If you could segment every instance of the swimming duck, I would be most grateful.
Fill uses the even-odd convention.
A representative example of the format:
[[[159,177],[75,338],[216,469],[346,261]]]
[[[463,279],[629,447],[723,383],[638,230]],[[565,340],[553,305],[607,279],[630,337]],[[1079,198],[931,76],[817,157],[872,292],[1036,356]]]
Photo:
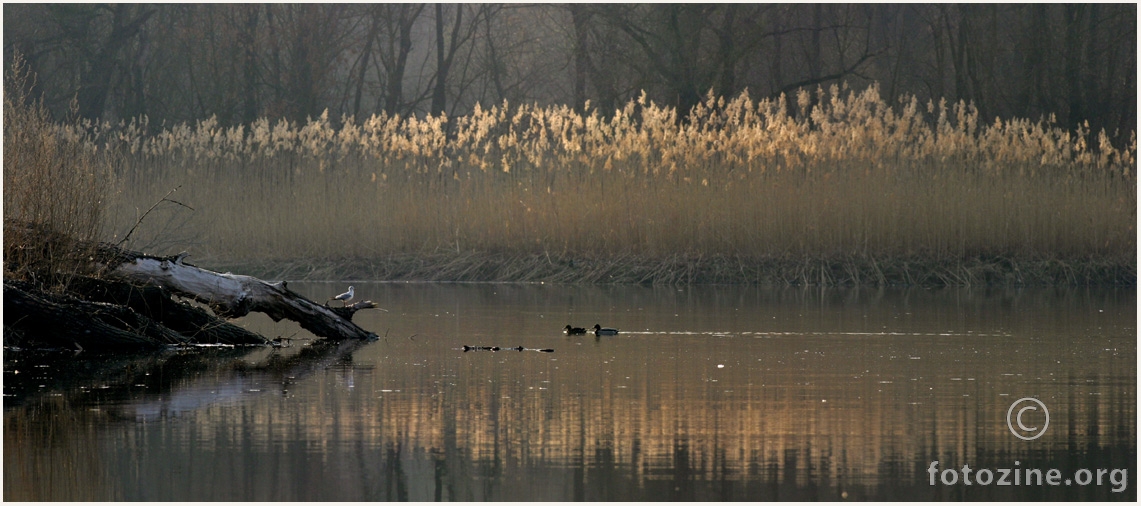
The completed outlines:
[[[568,324],[565,328],[565,335],[583,335],[586,333],[586,329],[579,327],[573,327]]]
[[[619,333],[618,329],[612,328],[603,328],[597,323],[593,328],[595,334],[600,336],[603,335],[616,335]]]

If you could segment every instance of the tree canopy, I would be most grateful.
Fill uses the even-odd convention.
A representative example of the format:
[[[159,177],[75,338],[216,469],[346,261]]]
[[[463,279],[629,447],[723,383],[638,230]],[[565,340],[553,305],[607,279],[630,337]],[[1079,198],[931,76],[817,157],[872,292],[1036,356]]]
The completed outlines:
[[[1118,137],[1133,131],[1136,120],[1136,6],[1131,4],[864,4],[566,4],[560,5],[446,4],[4,4],[4,46],[6,58],[21,52],[39,77],[36,91],[55,114],[77,113],[85,118],[112,121],[146,115],[155,126],[216,116],[221,124],[243,124],[263,116],[301,121],[329,110],[331,117],[387,114],[466,113],[477,104],[516,103],[563,104],[596,108],[605,114],[644,91],[656,102],[676,106],[683,115],[706,94],[767,96],[844,81],[855,87],[877,82],[887,98],[902,95],[973,102],[983,117],[1049,118],[1070,129],[1084,123]]]

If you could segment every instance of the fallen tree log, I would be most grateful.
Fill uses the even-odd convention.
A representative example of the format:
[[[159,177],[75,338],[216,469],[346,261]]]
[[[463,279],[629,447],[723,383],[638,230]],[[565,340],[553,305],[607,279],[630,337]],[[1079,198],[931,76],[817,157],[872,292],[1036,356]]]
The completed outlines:
[[[64,294],[56,294],[40,291],[25,283],[5,281],[4,286],[4,309],[5,343],[27,347],[61,348],[82,351],[86,349],[122,349],[155,348],[189,343],[186,337],[137,313],[129,308],[112,304],[87,301]],[[18,335],[8,335],[11,331]]]
[[[74,278],[68,286],[72,292],[82,293],[87,300],[125,306],[189,338],[191,344],[263,345],[270,343],[265,337],[228,322],[222,321],[203,308],[174,300],[171,293],[157,286],[137,286],[126,282],[86,277]]]
[[[156,286],[176,294],[190,298],[206,305],[219,316],[233,318],[244,316],[252,312],[262,312],[275,321],[286,319],[297,322],[301,327],[320,337],[331,339],[376,339],[377,335],[354,324],[350,319],[357,310],[377,307],[370,301],[364,301],[336,310],[316,303],[288,289],[286,281],[271,283],[250,276],[213,272],[184,262],[186,254],[162,257],[123,251],[108,245],[102,245],[99,257],[113,261],[104,269],[104,277],[142,286]]]
[[[4,346],[90,350],[135,348],[142,349],[195,344],[237,344],[270,345],[276,342],[220,319],[241,317],[253,312],[263,312],[276,321],[290,319],[315,335],[329,340],[376,339],[376,335],[350,321],[356,311],[377,307],[371,300],[333,309],[314,302],[288,289],[286,282],[271,283],[252,277],[210,271],[185,262],[186,253],[164,258],[126,250],[110,244],[78,241],[37,224],[5,219]],[[205,304],[210,311],[186,301],[190,299]]]

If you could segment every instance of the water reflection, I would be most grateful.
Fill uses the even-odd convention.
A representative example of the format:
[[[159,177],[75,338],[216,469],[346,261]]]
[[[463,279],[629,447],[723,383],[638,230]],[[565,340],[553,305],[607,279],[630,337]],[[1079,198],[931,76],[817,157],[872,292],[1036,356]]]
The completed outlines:
[[[222,348],[109,361],[5,356],[5,500],[613,500],[1022,499],[1050,498],[1135,500],[1135,483],[1115,494],[1109,486],[1064,487],[930,486],[927,468],[936,459],[947,468],[1044,467],[1070,474],[1081,468],[1126,468],[1135,482],[1136,394],[1135,298],[1132,291],[1045,290],[943,291],[771,290],[729,287],[676,289],[494,285],[357,284],[358,290],[390,311],[358,314],[358,323],[384,337],[373,343],[306,341],[303,332],[288,350]],[[1011,402],[1032,395],[1048,404],[1052,417],[1047,435],[1029,443],[1011,436],[1004,417]],[[618,326],[618,337],[563,337],[565,324]],[[509,351],[463,353],[462,345],[556,349],[552,354]],[[297,329],[255,319],[245,323],[268,335],[292,335]],[[316,284],[301,287],[319,295],[335,288]]]

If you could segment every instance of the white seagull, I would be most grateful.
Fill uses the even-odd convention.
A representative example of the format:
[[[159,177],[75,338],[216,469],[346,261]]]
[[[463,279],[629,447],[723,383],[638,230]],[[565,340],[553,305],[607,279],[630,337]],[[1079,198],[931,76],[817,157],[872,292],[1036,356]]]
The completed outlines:
[[[344,293],[338,295],[329,300],[341,300],[347,307],[347,302],[354,297],[354,287],[349,285],[348,291]]]

